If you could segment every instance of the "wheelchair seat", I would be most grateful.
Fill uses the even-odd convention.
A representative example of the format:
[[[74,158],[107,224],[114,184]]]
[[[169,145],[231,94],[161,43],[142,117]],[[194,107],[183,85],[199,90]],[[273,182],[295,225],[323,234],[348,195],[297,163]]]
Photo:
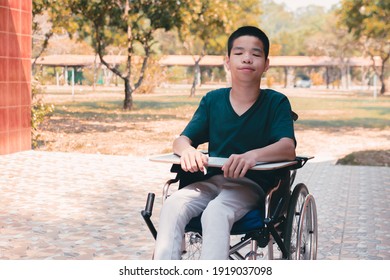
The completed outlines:
[[[231,231],[231,235],[239,235],[258,230],[264,227],[264,211],[257,208],[250,211],[243,217],[239,220],[234,223]],[[186,227],[186,232],[191,232],[202,233],[201,218],[201,214],[198,217],[192,218]]]

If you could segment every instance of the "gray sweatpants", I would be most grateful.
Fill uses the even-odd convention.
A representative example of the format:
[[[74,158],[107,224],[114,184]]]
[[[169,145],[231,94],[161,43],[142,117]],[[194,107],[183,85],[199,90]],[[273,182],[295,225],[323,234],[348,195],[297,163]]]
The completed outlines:
[[[175,192],[165,201],[161,210],[157,239],[155,246],[154,259],[180,259],[181,255],[182,243],[185,227],[192,218],[198,216],[203,211],[202,220],[201,218],[203,238],[202,245],[201,259],[228,259],[230,246],[230,231],[234,222],[240,219],[248,212],[253,209],[258,205],[259,201],[260,186],[253,181],[247,178],[234,179],[230,178],[224,178],[223,175],[217,175],[205,180],[191,184]]]

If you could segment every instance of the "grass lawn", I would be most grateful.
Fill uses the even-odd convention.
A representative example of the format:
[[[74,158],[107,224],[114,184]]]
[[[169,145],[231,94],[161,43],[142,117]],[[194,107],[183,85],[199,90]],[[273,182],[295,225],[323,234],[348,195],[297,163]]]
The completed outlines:
[[[50,119],[45,121],[41,126],[42,144],[39,149],[50,150],[73,151],[93,153],[98,152],[108,154],[134,154],[136,150],[143,152],[151,152],[156,147],[155,152],[169,152],[171,145],[172,139],[179,134],[193,114],[198,105],[201,97],[208,91],[204,89],[197,92],[197,97],[188,98],[188,90],[152,94],[134,95],[134,106],[132,111],[122,111],[123,94],[121,91],[109,92],[86,92],[78,93],[73,97],[68,93],[47,93],[44,98],[47,103],[55,104],[55,109]],[[336,138],[351,131],[358,135],[362,129],[361,137],[366,137],[369,142],[371,137],[365,134],[368,130],[380,131],[382,138],[378,141],[382,143],[387,141],[386,146],[390,147],[390,129],[390,96],[381,96],[375,99],[369,94],[328,91],[322,91],[295,89],[280,90],[288,96],[294,111],[300,116],[295,125],[297,133],[305,133],[304,146],[308,140],[306,134],[312,131],[314,136],[318,132],[324,133],[325,137],[316,136],[320,140],[329,135],[334,138],[332,145],[342,145]],[[314,139],[309,145],[315,146],[318,141]]]
[[[104,122],[115,120],[118,121],[148,121],[170,119],[179,119],[188,120],[192,115],[200,101],[203,91],[194,98],[190,98],[185,94],[177,95],[134,95],[134,107],[132,111],[128,112],[122,110],[122,104],[121,95],[116,94],[116,99],[105,95],[100,98],[98,94],[94,94],[95,98],[86,100],[80,97],[80,101],[67,101],[54,102],[55,106],[55,110],[54,115],[58,117],[71,117],[88,120],[94,119]],[[390,96],[382,97],[374,99],[370,96],[345,96],[347,97],[316,95],[314,93],[312,97],[302,97],[294,95],[289,97],[293,110],[299,114],[299,119],[296,125],[303,128],[352,128],[356,127],[371,128],[378,128],[383,129],[390,126]]]
[[[390,98],[382,98],[374,100],[372,97],[364,97],[326,98],[316,98],[315,96],[310,98],[304,97],[294,97],[290,98],[293,110],[296,110],[301,117],[297,124],[301,125],[306,128],[352,128],[356,127],[371,128],[379,128],[383,129],[390,126]]]

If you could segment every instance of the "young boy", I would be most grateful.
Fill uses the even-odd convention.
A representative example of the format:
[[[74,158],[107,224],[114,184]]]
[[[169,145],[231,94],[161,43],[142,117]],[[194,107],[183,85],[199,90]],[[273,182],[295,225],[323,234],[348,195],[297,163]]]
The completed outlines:
[[[215,90],[208,93],[203,97],[195,114],[182,133],[173,143],[173,152],[181,156],[181,168],[186,172],[208,171],[205,180],[191,184],[173,193],[164,203],[160,214],[159,229],[155,247],[154,259],[180,259],[182,241],[186,224],[202,212],[202,248],[201,259],[228,259],[230,238],[230,233],[233,223],[258,206],[259,200],[268,189],[273,186],[278,176],[277,172],[257,172],[249,169],[260,161],[266,162],[290,160],[295,159],[295,139],[290,104],[287,98],[279,92],[260,88],[262,74],[269,68],[269,41],[264,32],[254,26],[244,26],[232,33],[228,40],[227,66],[231,73],[232,87]],[[208,158],[194,147],[205,142],[209,143],[209,156],[229,158],[222,168],[206,168]]]

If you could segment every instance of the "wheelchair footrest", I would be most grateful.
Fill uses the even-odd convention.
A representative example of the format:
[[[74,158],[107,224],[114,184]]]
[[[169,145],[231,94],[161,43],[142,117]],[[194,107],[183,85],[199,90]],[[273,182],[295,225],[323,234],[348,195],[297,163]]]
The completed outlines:
[[[261,228],[261,229],[249,234],[251,238],[256,240],[258,244],[258,247],[263,248],[264,248],[268,245],[269,241],[269,232],[268,228],[265,227]]]

